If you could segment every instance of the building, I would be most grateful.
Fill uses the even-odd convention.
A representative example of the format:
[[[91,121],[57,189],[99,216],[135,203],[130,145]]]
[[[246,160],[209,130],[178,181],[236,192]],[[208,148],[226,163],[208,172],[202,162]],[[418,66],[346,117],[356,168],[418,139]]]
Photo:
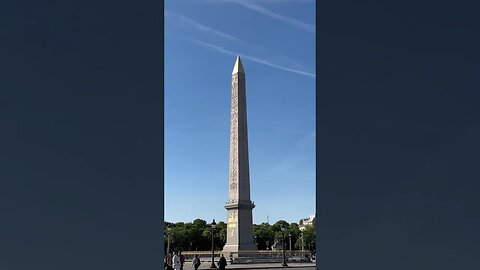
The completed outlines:
[[[301,231],[305,230],[306,226],[313,226],[314,218],[315,220],[315,214],[313,214],[308,217],[310,218],[305,218],[300,220],[299,223],[299,228]]]

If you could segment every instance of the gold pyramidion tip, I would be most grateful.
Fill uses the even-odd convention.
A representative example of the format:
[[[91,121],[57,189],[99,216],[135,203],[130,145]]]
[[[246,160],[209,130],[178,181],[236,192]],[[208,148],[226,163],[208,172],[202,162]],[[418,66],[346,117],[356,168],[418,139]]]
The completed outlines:
[[[232,73],[233,74],[240,73],[244,73],[244,71],[243,66],[241,62],[240,57],[238,54],[236,60]]]

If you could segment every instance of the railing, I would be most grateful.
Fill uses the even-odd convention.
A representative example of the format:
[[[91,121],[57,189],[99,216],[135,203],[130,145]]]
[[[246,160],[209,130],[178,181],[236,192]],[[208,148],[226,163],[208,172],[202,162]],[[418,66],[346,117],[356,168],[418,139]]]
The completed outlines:
[[[186,261],[192,261],[195,255],[195,254],[199,255],[202,262],[211,262],[212,254],[212,252],[210,251],[194,251],[186,252],[187,251],[181,253],[184,255]],[[215,251],[214,257],[215,261],[218,261],[222,253],[221,251]]]
[[[274,263],[283,261],[283,252],[280,250],[247,250],[249,251],[229,252],[215,251],[214,258],[217,262],[220,257],[222,253],[229,263],[235,264],[248,263]],[[312,255],[310,251],[305,251],[294,250],[290,251],[285,251],[285,254],[287,262],[311,262]],[[202,262],[211,262],[212,252],[210,251],[193,251],[189,252],[181,252],[184,256],[186,261],[192,261],[195,255],[195,254],[199,255]]]

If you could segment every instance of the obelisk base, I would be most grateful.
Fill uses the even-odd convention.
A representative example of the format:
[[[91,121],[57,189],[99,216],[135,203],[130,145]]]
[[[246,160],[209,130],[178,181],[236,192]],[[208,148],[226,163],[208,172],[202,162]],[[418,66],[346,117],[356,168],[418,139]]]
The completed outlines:
[[[237,203],[230,203],[224,206],[227,210],[227,242],[223,249],[223,253],[233,253],[234,257],[237,257],[239,253],[258,250],[254,242],[253,229],[252,210],[255,206],[250,200]]]
[[[225,245],[223,248],[222,252],[241,252],[256,251],[258,250],[256,245],[253,243],[249,244],[235,245]]]

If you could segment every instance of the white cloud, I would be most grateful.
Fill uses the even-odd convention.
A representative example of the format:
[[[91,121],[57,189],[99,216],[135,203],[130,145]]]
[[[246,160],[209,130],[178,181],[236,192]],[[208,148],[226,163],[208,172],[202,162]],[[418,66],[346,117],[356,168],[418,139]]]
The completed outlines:
[[[243,6],[247,8],[267,16],[284,22],[290,25],[301,29],[312,33],[315,33],[316,29],[315,25],[306,23],[274,12],[261,6],[257,5],[252,2],[243,0],[223,0],[225,1],[232,2]]]
[[[181,25],[186,25],[191,28],[211,34],[227,39],[233,41],[243,43],[243,44],[247,44],[246,42],[238,38],[231,35],[207,26],[196,21],[192,19],[165,9],[165,16],[167,20],[175,20],[175,22]]]
[[[306,76],[313,78],[315,78],[315,74],[295,69],[283,66],[278,65],[270,62],[266,60],[251,56],[243,54],[240,54],[241,58],[249,60],[254,62],[272,67],[278,69]],[[212,49],[222,53],[235,56],[239,54],[239,53],[227,50],[221,47],[205,42],[194,39],[189,39],[200,46]]]
[[[165,9],[165,18],[171,23],[167,25],[175,25],[190,29],[199,31],[235,42],[237,44],[242,44],[255,49],[259,49],[265,52],[267,51],[271,54],[271,50],[267,50],[263,47],[248,43],[236,37],[205,25],[188,17],[178,14],[169,10]],[[292,66],[292,70],[299,70],[304,68],[304,65],[294,60],[283,55],[277,55],[276,59],[288,64],[286,65]],[[164,30],[166,33],[173,32],[169,31],[171,26]],[[270,63],[263,63],[267,65],[273,65]],[[281,68],[282,66],[280,65],[276,68]]]
[[[315,0],[255,0],[255,2],[275,3],[296,3],[294,4],[303,3],[315,3]]]

